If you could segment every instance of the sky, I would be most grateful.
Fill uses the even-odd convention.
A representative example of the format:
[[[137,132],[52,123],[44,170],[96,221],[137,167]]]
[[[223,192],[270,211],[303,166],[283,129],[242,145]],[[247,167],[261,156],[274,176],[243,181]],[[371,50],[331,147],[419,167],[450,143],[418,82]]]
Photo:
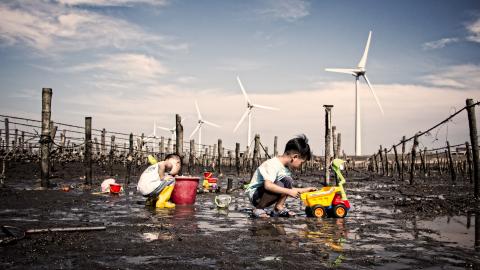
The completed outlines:
[[[153,124],[170,128],[175,125],[175,114],[182,115],[186,141],[197,125],[196,99],[204,120],[219,124],[220,128],[203,125],[202,144],[214,144],[221,138],[226,149],[234,149],[236,141],[245,149],[247,133],[246,120],[234,134],[233,130],[246,108],[246,102],[236,79],[239,75],[251,102],[280,109],[276,111],[253,109],[252,134],[259,133],[263,144],[273,150],[273,137],[278,136],[281,149],[290,138],[302,133],[306,134],[315,154],[324,154],[324,104],[333,104],[332,123],[342,135],[342,147],[347,154],[354,154],[355,88],[354,77],[344,74],[326,72],[325,68],[355,68],[363,53],[369,31],[373,33],[366,68],[369,78],[384,110],[383,116],[364,80],[358,85],[361,104],[363,154],[372,154],[381,145],[388,147],[406,136],[428,129],[464,106],[467,98],[480,100],[480,2],[473,0],[378,1],[248,0],[243,1],[223,0],[188,1],[184,0],[40,0],[36,1],[1,1],[0,6],[0,114],[40,119],[42,87],[53,88],[52,120],[83,126],[85,116],[91,116],[94,128],[148,135],[153,134]],[[467,114],[463,113],[420,141],[425,147],[442,147],[448,139],[452,145],[468,140]],[[169,137],[169,132],[158,129],[155,135]]]

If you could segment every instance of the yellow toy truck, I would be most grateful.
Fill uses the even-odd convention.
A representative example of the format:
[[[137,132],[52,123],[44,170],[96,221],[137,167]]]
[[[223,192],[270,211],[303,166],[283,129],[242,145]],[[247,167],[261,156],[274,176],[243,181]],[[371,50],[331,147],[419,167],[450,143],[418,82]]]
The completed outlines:
[[[301,196],[302,203],[306,206],[305,211],[308,217],[318,217],[322,218],[328,216],[339,218],[342,218],[346,216],[350,208],[350,204],[345,193],[343,186],[345,179],[341,173],[344,161],[340,159],[334,159],[332,162],[332,168],[336,174],[339,180],[338,186],[326,186],[319,190],[311,192],[302,193]]]

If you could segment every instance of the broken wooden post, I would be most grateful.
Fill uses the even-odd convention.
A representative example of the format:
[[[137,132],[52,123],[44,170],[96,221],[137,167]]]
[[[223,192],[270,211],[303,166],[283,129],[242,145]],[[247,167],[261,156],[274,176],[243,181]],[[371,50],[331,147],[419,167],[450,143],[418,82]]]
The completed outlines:
[[[379,174],[379,167],[377,158],[377,154],[374,154],[374,158],[375,170],[376,174]]]
[[[325,177],[324,182],[324,186],[326,186],[330,184],[330,168],[331,150],[330,152],[331,146],[331,110],[333,107],[333,105],[324,105],[325,111],[325,150],[324,171]]]
[[[277,146],[278,138],[277,136],[274,136],[274,154],[273,152],[274,157],[278,156],[278,150]]]
[[[466,101],[469,124],[470,138],[472,152],[473,162],[473,174],[474,192],[474,196],[476,200],[480,199],[480,177],[479,172],[480,174],[479,167],[480,166],[479,159],[479,154],[477,128],[476,123],[475,106],[472,99],[467,99]]]
[[[111,137],[110,150],[109,154],[110,176],[112,176],[114,175],[113,172],[114,159],[115,149],[115,135],[112,135]]]
[[[423,173],[426,178],[427,175],[427,170],[426,161],[427,155],[426,157],[427,153],[427,148],[425,147],[423,151],[424,152],[420,151],[420,153],[421,161]]]
[[[226,193],[231,193],[233,190],[233,178],[228,178],[227,181],[227,186]]]
[[[92,153],[91,131],[92,125],[92,118],[90,117],[85,117],[85,143],[84,158],[85,180],[85,184],[87,185],[91,185],[92,183],[92,161],[91,157]]]
[[[411,165],[410,176],[409,180],[411,185],[415,184],[414,183],[415,164],[416,162],[416,149],[418,145],[418,138],[417,133],[414,137],[414,140],[411,153]]]
[[[454,184],[455,184],[456,180],[456,174],[454,166],[452,157],[451,152],[449,141],[446,142],[447,146],[448,158],[449,168],[451,179]]]
[[[222,176],[222,163],[221,165],[223,154],[224,154],[223,150],[222,141],[221,139],[218,139],[218,152],[217,163],[218,169],[217,171],[219,176]]]
[[[46,188],[49,186],[50,164],[50,145],[52,141],[51,134],[51,108],[52,88],[42,88],[42,129],[40,141],[41,147],[41,187]],[[6,137],[6,148],[8,152],[8,118],[5,119]]]
[[[240,143],[236,143],[235,152],[235,162],[236,172],[237,176],[240,176]]]

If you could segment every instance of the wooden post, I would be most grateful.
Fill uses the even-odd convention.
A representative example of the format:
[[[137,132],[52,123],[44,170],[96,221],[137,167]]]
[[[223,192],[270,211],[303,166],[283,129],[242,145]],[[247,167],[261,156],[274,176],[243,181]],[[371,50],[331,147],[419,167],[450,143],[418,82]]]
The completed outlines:
[[[52,88],[42,88],[42,131],[40,140],[41,148],[41,187],[46,188],[49,186],[50,164],[50,146],[52,139],[50,136],[51,134],[51,110]],[[6,148],[8,152],[8,145],[9,141],[8,136],[8,120],[6,117],[5,121],[6,137]]]
[[[110,176],[112,176],[114,175],[113,172],[114,159],[115,151],[115,135],[112,135],[111,137],[110,150],[109,154],[110,172]]]
[[[415,164],[416,162],[416,149],[418,145],[418,140],[417,133],[414,137],[414,142],[412,147],[411,156],[411,165],[410,176],[409,181],[410,179],[410,184],[413,185],[414,183]]]
[[[92,148],[91,134],[92,122],[92,118],[90,117],[85,117],[85,148],[84,157],[85,179],[85,184],[87,185],[91,185],[92,183]]]
[[[420,153],[422,168],[425,178],[427,175],[426,158],[427,158],[426,153],[427,155],[427,148],[425,147],[423,151],[424,152],[420,151]]]
[[[259,150],[260,146],[260,135],[258,134],[255,135],[255,140],[253,156],[251,171],[251,173],[250,177],[252,177],[254,172],[259,164],[258,163],[257,165],[260,152]]]
[[[223,155],[224,155],[222,143],[222,140],[220,139],[218,139],[218,154],[217,161],[218,171],[218,175],[220,176],[224,175],[222,173],[222,163],[221,165]]]
[[[337,136],[337,143],[336,156],[339,157],[340,157],[341,149],[341,133],[338,133]]]
[[[181,116],[178,114],[176,114],[176,153],[180,158],[181,164],[183,161],[184,154],[183,151],[183,126],[181,122]],[[179,173],[179,175],[182,175],[181,171],[183,171],[182,169]],[[183,166],[183,164],[182,164],[182,168]]]
[[[14,138],[12,146],[13,149],[16,149],[18,144],[18,129],[15,129],[14,136]]]
[[[274,136],[274,157],[278,156],[278,147],[277,149],[278,136]]]
[[[399,178],[401,178],[401,169],[399,160],[397,152],[397,149],[395,145],[393,145],[394,152],[395,156],[395,161]]]
[[[164,160],[165,154],[165,138],[162,136],[161,135],[160,142],[160,146],[159,144],[160,152],[160,159],[163,160]]]
[[[235,152],[235,163],[237,176],[240,176],[240,143],[236,143]]]
[[[406,141],[405,143],[406,138],[404,135],[402,138],[402,147],[401,164],[401,179],[402,183],[404,180],[404,176],[405,160],[405,150]]]
[[[7,118],[5,118],[5,152],[8,153],[9,149],[10,138],[9,137],[9,119]],[[43,95],[42,97],[42,106],[43,104]],[[42,122],[43,124],[43,119],[44,118],[42,118]],[[43,114],[42,115],[42,117],[44,116],[43,115]],[[51,95],[50,98],[51,100]],[[43,110],[42,111],[42,112],[43,113]],[[50,123],[50,120],[49,121]]]
[[[480,167],[479,158],[478,139],[476,122],[475,107],[472,99],[467,99],[466,101],[469,124],[470,138],[472,152],[473,162],[473,174],[474,192],[474,196],[476,200],[480,199],[480,178],[479,171]]]
[[[189,172],[192,176],[194,174],[195,158],[195,142],[192,138],[192,140],[190,140],[190,148],[189,165]]]
[[[130,182],[133,159],[133,141],[134,143],[133,137],[133,133],[130,133],[129,138],[129,149],[127,161],[127,171],[126,184],[129,184]]]
[[[383,149],[381,144],[380,147],[380,148],[378,152],[380,157],[380,161],[382,166],[382,175],[385,175],[385,170],[386,172],[385,165],[383,155]]]
[[[97,137],[94,137],[94,139],[95,151],[94,156],[98,157],[98,156],[100,153],[100,148]]]
[[[388,149],[384,148],[385,160],[386,176],[389,176],[389,163],[387,150]]]
[[[336,149],[337,149],[336,134],[336,126],[332,126],[332,145],[333,155],[333,159],[337,158],[337,154]]]
[[[227,186],[226,193],[231,193],[233,190],[233,178],[228,178],[227,181]]]
[[[324,182],[324,186],[326,186],[330,184],[330,168],[331,150],[330,152],[331,146],[331,114],[331,110],[333,107],[333,105],[324,105],[325,111],[325,150],[324,171],[325,177]]]
[[[103,128],[101,134],[101,156],[105,156],[106,154],[106,132],[105,128]]]
[[[452,182],[455,184],[456,180],[456,174],[454,166],[452,157],[451,152],[449,141],[447,141],[447,148],[448,156],[449,168]]]
[[[377,158],[377,154],[374,154],[374,157],[375,171],[378,175],[379,173],[379,168]]]
[[[472,160],[471,155],[469,142],[465,142],[466,147],[467,165],[467,174],[469,178],[471,184],[473,183],[472,164]]]

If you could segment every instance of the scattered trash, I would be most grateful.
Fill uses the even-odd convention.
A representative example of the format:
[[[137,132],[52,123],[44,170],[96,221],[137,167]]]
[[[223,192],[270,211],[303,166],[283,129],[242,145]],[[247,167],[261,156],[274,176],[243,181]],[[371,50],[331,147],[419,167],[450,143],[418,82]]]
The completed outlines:
[[[112,178],[108,178],[110,179],[105,179],[101,184],[101,192],[110,192],[110,186],[111,184],[115,184],[116,182],[116,180]]]

